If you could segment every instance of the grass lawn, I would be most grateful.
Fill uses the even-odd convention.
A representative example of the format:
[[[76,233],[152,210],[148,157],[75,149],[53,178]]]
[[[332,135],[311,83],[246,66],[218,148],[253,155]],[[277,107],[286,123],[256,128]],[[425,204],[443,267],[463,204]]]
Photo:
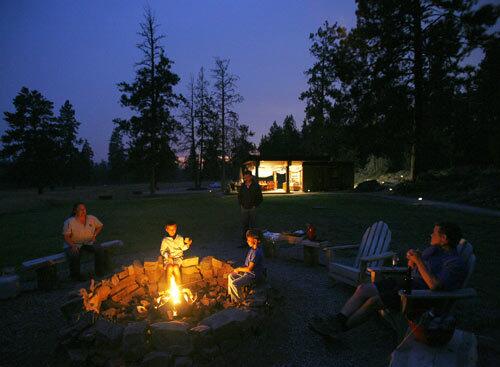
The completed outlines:
[[[61,231],[63,222],[68,216],[73,202],[84,197],[89,213],[96,215],[106,226],[99,240],[121,239],[126,243],[123,251],[132,252],[159,249],[164,223],[171,217],[179,222],[179,233],[193,237],[193,246],[203,246],[203,243],[233,240],[238,244],[240,229],[239,212],[235,196],[222,196],[218,194],[204,193],[175,194],[153,197],[134,197],[125,193],[131,192],[130,186],[106,190],[114,192],[113,200],[96,200],[95,189],[69,190],[49,193],[40,197],[28,192],[0,193],[0,225],[1,231],[0,266],[19,266],[22,261],[61,251],[62,241]],[[500,295],[497,284],[500,255],[496,247],[500,236],[500,224],[498,218],[475,215],[424,206],[415,206],[357,194],[335,194],[279,195],[266,196],[258,214],[258,220],[260,227],[275,231],[304,228],[306,222],[314,223],[318,230],[318,236],[339,243],[351,242],[359,240],[365,228],[377,220],[385,220],[392,232],[391,248],[403,254],[410,247],[423,249],[428,242],[434,222],[441,220],[454,221],[462,227],[464,235],[474,246],[478,261],[472,284],[480,293],[481,301],[468,306],[465,311],[480,307],[495,311],[500,303]],[[482,318],[474,320],[472,327],[499,327],[500,323],[498,312],[494,312],[487,316],[479,312]]]

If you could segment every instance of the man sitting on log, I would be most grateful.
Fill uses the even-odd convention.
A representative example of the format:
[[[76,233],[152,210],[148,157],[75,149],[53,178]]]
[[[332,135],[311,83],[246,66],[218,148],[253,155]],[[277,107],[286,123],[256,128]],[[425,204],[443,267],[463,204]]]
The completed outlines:
[[[450,290],[458,289],[463,284],[466,274],[465,264],[455,249],[462,236],[460,228],[452,223],[442,222],[435,225],[431,237],[430,246],[421,253],[417,250],[411,249],[406,254],[408,265],[412,272],[411,287],[415,289]],[[378,282],[359,285],[353,295],[344,305],[339,313],[326,317],[313,317],[309,324],[310,328],[324,336],[333,336],[337,333],[350,329],[366,321],[374,312],[384,308],[400,311],[401,301],[398,292],[405,287],[404,280],[388,278]],[[420,305],[423,307],[431,305]]]
[[[65,221],[63,226],[64,246],[64,250],[68,259],[70,271],[70,275],[73,280],[82,281],[87,279],[80,272],[80,259],[82,251],[94,253],[95,257],[95,271],[96,275],[100,276],[104,275],[107,270],[108,264],[108,257],[106,251],[100,245],[95,244],[96,238],[102,231],[103,225],[99,219],[92,215],[88,215],[85,203],[79,202],[73,205],[72,216]]]

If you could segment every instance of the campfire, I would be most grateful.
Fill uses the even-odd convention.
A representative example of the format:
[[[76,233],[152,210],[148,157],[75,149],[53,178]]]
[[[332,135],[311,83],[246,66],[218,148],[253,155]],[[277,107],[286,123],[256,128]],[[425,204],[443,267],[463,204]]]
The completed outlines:
[[[177,283],[174,276],[168,280],[161,260],[145,262],[135,261],[109,278],[97,282],[91,281],[89,288],[80,290],[78,294],[70,293],[68,301],[60,308],[70,323],[60,331],[60,345],[66,353],[60,358],[67,358],[71,364],[95,366],[112,365],[122,366],[143,364],[148,365],[203,365],[207,363],[224,364],[224,354],[235,347],[260,325],[270,310],[271,289],[267,284],[247,290],[246,299],[242,304],[231,303],[227,290],[227,277],[233,270],[231,264],[210,256],[202,259],[196,258],[185,259],[181,268],[181,283]],[[62,364],[69,364],[66,359]]]
[[[198,258],[190,258],[185,260],[181,268],[182,284],[177,284],[174,276],[167,280],[161,259],[155,262],[142,262],[137,261],[111,277],[98,283],[92,281],[89,288],[80,290],[85,310],[90,311],[110,319],[129,321],[147,319],[154,321],[162,319],[172,320],[181,318],[191,322],[195,322],[215,311],[232,306],[227,291],[227,276],[233,271],[233,267],[228,263],[212,257],[205,257],[200,262]]]

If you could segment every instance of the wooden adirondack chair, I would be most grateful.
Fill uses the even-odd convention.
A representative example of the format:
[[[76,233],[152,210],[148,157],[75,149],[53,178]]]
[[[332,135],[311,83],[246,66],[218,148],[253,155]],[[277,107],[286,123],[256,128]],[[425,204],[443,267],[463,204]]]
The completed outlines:
[[[327,256],[329,274],[334,280],[343,282],[350,285],[356,286],[365,280],[367,266],[374,267],[383,265],[384,260],[391,258],[395,253],[388,251],[391,238],[391,232],[386,223],[380,221],[375,223],[366,230],[363,236],[360,244],[354,245],[344,245],[329,247],[325,248]],[[354,249],[359,248],[357,256],[352,266],[345,265],[335,262],[333,255],[336,250]]]
[[[467,273],[466,277],[460,289],[449,291],[413,290],[410,295],[400,291],[401,300],[402,298],[403,311],[411,306],[411,302],[415,300],[428,300],[431,302],[441,300],[439,308],[446,310],[451,311],[457,300],[475,297],[478,293],[472,288],[466,288],[474,271],[476,261],[476,257],[473,252],[473,246],[462,238],[457,246],[457,252],[462,258],[465,264]],[[380,314],[391,326],[396,332],[398,340],[402,340],[406,335],[408,328],[407,322],[403,312],[392,312],[388,310],[382,310]],[[380,279],[384,272],[384,267],[369,268],[369,270],[372,274],[372,279]],[[388,272],[394,273],[394,269],[387,268]],[[405,268],[400,268],[402,273],[406,272]]]
[[[395,349],[391,355],[391,367],[410,367],[423,366],[436,367],[444,365],[449,366],[475,366],[477,361],[477,340],[474,334],[456,329],[452,339],[447,345],[440,347],[429,347],[419,343],[409,331],[403,342]],[[474,270],[475,266],[476,258],[474,254],[472,245],[463,238],[457,247],[457,251],[462,257],[465,263],[467,271],[467,275],[464,281],[462,288],[452,291],[413,290],[410,295],[400,292],[403,304],[408,308],[413,300],[420,300],[439,301],[439,310],[451,312],[457,300],[478,296],[475,290],[471,288],[466,288]]]

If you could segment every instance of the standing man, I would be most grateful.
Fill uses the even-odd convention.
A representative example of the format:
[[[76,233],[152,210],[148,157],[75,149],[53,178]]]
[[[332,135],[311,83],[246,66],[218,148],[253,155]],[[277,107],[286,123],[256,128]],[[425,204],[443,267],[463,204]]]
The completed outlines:
[[[242,226],[242,242],[240,247],[247,247],[246,240],[246,231],[256,227],[256,210],[263,200],[261,189],[256,179],[255,181],[251,172],[246,169],[243,173],[243,183],[238,194],[238,199],[241,210]]]

